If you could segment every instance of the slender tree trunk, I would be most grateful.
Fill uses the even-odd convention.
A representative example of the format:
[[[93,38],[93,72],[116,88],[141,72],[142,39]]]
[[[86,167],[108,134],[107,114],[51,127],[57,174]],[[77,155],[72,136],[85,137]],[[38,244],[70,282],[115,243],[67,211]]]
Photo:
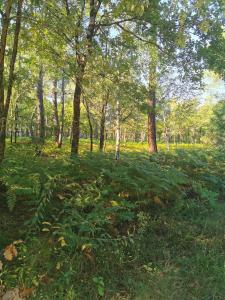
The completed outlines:
[[[14,131],[14,143],[17,143],[17,139],[18,127],[18,106],[16,103],[15,108],[15,113],[14,111],[15,115],[15,120],[14,118],[15,123],[14,126],[15,124]]]
[[[8,31],[9,27],[10,20],[10,16],[13,0],[9,0],[5,2],[5,13],[3,14],[2,25],[1,39],[0,46],[0,162],[3,160],[5,151],[6,127],[8,114],[12,91],[14,78],[14,72],[18,46],[20,29],[21,28],[21,24],[22,8],[23,0],[17,0],[17,9],[15,29],[14,36],[12,53],[10,61],[8,83],[6,99],[5,101],[4,91],[5,87],[4,83],[5,53],[6,48]]]
[[[77,75],[76,78],[76,83],[74,95],[73,104],[73,113],[72,132],[71,152],[71,154],[72,156],[78,154],[79,145],[80,129],[80,106],[81,100],[82,86],[85,68],[85,65],[80,62],[79,70]]]
[[[42,144],[46,143],[45,142],[45,116],[44,101],[43,82],[44,77],[43,66],[40,66],[39,73],[39,75],[37,87],[38,108],[39,129],[39,142]]]
[[[115,132],[116,142],[116,146],[115,159],[118,160],[120,159],[120,104],[119,100],[117,100],[116,107],[116,128]]]
[[[84,101],[84,105],[86,109],[87,117],[89,125],[89,129],[90,143],[90,150],[92,153],[93,149],[93,127],[91,117],[90,108],[88,103],[85,99]]]
[[[164,139],[166,144],[167,150],[170,150],[170,139],[169,132],[167,124],[166,117],[167,116],[163,115],[163,119],[164,131]]]
[[[58,146],[59,143],[60,129],[59,119],[58,110],[58,94],[57,90],[58,84],[57,80],[55,79],[53,83],[53,103],[54,119],[54,128],[55,142]]]
[[[103,104],[101,113],[100,130],[100,139],[99,150],[102,151],[104,150],[105,136],[105,129],[106,115],[106,111],[108,103],[109,96],[109,92],[108,91],[105,102]]]
[[[96,17],[99,10],[101,4],[101,0],[89,0],[90,8],[89,18],[89,22],[86,34],[86,43],[87,41],[86,53],[83,55],[80,54],[80,51],[77,51],[76,56],[78,67],[76,78],[76,83],[74,95],[73,106],[73,112],[72,133],[71,156],[77,155],[79,147],[80,125],[80,107],[82,88],[84,75],[88,57],[91,55],[92,51],[93,38],[95,34],[96,24]],[[81,15],[78,21],[77,27],[79,28],[81,25],[85,7],[85,1],[82,10]],[[77,46],[79,46],[79,37],[77,34],[76,39]]]
[[[62,146],[62,142],[64,133],[64,129],[65,113],[65,80],[63,75],[62,79],[61,94],[61,106],[62,104],[61,113],[61,124],[58,143],[58,148],[61,148]]]
[[[150,49],[150,53],[149,74],[149,88],[148,109],[148,138],[149,152],[152,153],[158,152],[157,151],[156,128],[156,96],[157,80],[157,76],[158,54],[158,50],[156,46],[151,44]],[[153,28],[153,38],[155,42],[156,44],[157,42],[157,27]]]

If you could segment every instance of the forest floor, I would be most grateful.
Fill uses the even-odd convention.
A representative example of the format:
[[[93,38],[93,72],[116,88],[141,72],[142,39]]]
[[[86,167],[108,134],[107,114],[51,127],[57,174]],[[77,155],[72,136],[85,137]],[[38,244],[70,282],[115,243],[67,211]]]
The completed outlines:
[[[135,143],[122,144],[120,161],[114,160],[113,145],[108,143],[105,155],[96,151],[92,154],[88,153],[88,141],[82,140],[80,156],[72,160],[69,157],[69,142],[61,149],[56,149],[52,143],[48,143],[43,150],[41,156],[35,156],[35,147],[27,141],[20,142],[16,145],[8,145],[5,160],[0,171],[0,299],[16,300],[25,299],[62,300],[93,300],[97,299],[112,300],[225,300],[225,156],[223,152],[198,145],[193,146],[185,145],[172,146],[167,152],[164,145],[159,145],[160,153],[149,156],[146,145]]]

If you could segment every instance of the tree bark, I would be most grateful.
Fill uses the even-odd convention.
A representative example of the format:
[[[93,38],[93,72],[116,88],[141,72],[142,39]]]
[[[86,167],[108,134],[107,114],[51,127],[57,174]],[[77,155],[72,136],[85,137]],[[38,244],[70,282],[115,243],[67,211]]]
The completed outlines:
[[[90,7],[89,24],[87,30],[85,39],[87,44],[85,54],[80,54],[79,45],[80,44],[78,34],[76,37],[76,42],[78,49],[76,55],[77,62],[78,68],[76,76],[76,82],[73,103],[73,112],[72,133],[71,156],[77,155],[79,147],[80,127],[80,107],[82,88],[84,75],[87,62],[89,56],[91,55],[92,49],[93,38],[95,34],[96,22],[96,17],[100,7],[101,2],[100,0],[94,1],[96,0],[89,0]],[[79,28],[82,22],[85,7],[83,6],[80,18],[79,18],[77,26]]]
[[[156,98],[157,78],[157,74],[158,54],[158,50],[156,46],[152,45],[150,48],[150,53],[149,74],[149,89],[148,110],[148,139],[149,153],[153,153],[157,152],[157,148],[156,129]],[[156,29],[155,27],[155,32],[153,33],[155,41],[155,44],[157,41],[157,36]]]
[[[118,160],[120,159],[120,104],[119,100],[117,100],[116,107],[116,127],[115,134],[116,142],[116,146],[115,159]]]
[[[61,148],[62,146],[63,137],[64,133],[64,129],[65,113],[65,80],[63,75],[62,79],[61,94],[61,106],[62,104],[61,113],[61,124],[59,137],[58,144],[58,148]]]
[[[45,116],[44,101],[43,82],[44,74],[43,70],[43,66],[40,66],[39,72],[39,76],[37,86],[37,93],[38,103],[38,107],[39,131],[39,142],[42,144],[46,143],[45,142]]]
[[[91,117],[90,108],[88,103],[84,98],[84,105],[86,109],[87,117],[89,125],[89,129],[90,143],[90,150],[92,153],[93,149],[93,127]]]
[[[71,156],[78,154],[79,145],[80,129],[80,106],[81,100],[82,86],[85,68],[86,63],[84,61],[83,63],[79,62],[78,66],[79,64],[78,73],[76,77],[76,83],[74,95],[73,104],[73,113],[72,132],[71,152]],[[77,60],[80,61],[80,59]]]
[[[5,13],[3,13],[2,27],[0,49],[0,162],[4,159],[5,148],[6,130],[7,120],[13,85],[14,79],[14,72],[17,53],[18,48],[19,36],[21,25],[22,10],[23,0],[18,0],[17,5],[16,21],[14,34],[12,54],[10,61],[9,71],[6,100],[5,99],[4,91],[5,89],[4,79],[5,59],[5,52],[6,48],[8,31],[10,22],[10,16],[13,0],[8,0],[5,4]]]
[[[104,149],[105,137],[105,129],[106,115],[106,111],[108,103],[109,96],[109,92],[107,92],[106,98],[102,106],[101,116],[100,125],[100,137],[99,150],[102,152]]]
[[[57,145],[57,147],[59,143],[60,129],[59,119],[58,110],[58,94],[57,90],[58,84],[57,80],[55,79],[53,83],[53,102],[54,120],[54,128],[55,142]]]
[[[14,122],[15,120],[14,133],[14,143],[17,143],[17,139],[18,127],[18,106],[16,102],[15,109],[15,113],[14,111],[15,116],[13,117],[15,117]]]

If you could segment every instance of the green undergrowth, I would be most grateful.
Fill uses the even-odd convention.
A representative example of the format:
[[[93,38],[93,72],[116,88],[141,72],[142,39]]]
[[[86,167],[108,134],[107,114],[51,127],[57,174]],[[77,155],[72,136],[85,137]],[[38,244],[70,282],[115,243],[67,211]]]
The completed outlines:
[[[84,149],[79,157],[72,160],[68,158],[68,146],[61,150],[55,149],[53,145],[45,147],[40,156],[35,155],[35,148],[30,143],[8,146],[7,155],[0,171],[0,207],[1,211],[0,230],[0,247],[3,266],[0,277],[0,283],[8,290],[15,287],[32,289],[33,295],[31,299],[67,300],[78,299],[154,299],[172,299],[221,300],[225,298],[225,220],[224,216],[225,174],[225,154],[219,151],[201,148],[195,149],[184,148],[171,151],[162,151],[155,155],[149,156],[147,152],[129,151],[122,153],[121,161],[115,161],[113,153],[109,151],[105,154],[96,153],[90,154]],[[24,242],[15,245],[19,256],[8,262],[3,256],[5,247],[18,239]]]

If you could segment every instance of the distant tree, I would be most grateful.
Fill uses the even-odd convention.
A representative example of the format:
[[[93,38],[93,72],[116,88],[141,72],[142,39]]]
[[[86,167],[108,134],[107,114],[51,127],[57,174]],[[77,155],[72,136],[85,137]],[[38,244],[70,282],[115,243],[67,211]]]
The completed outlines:
[[[213,116],[211,120],[212,136],[213,140],[217,146],[221,146],[224,150],[225,142],[225,100],[220,100],[215,106],[213,112]]]

